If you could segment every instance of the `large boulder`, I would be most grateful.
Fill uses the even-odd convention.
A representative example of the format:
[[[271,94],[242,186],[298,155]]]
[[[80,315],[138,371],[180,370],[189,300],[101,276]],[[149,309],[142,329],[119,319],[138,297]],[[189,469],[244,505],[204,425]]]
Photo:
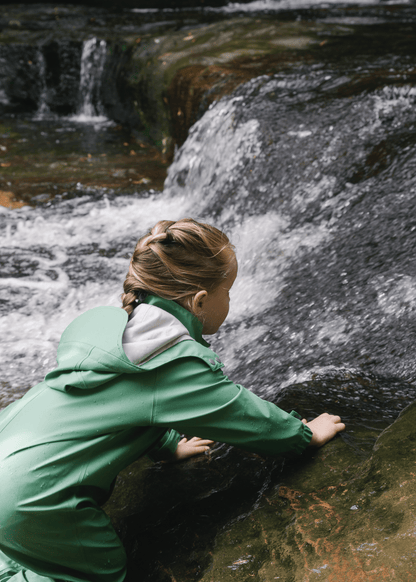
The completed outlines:
[[[416,490],[415,454],[416,440],[416,403],[409,406],[389,428],[384,431],[375,444],[371,458],[362,464],[354,463],[340,438],[305,462],[298,462],[275,489],[263,497],[259,507],[244,520],[227,529],[216,541],[212,565],[203,578],[204,582],[235,580],[246,580],[249,575],[258,580],[290,580],[294,582],[320,580],[343,582],[393,580],[410,581],[414,579],[415,496]]]
[[[225,446],[219,447],[209,455],[177,465],[151,465],[149,461],[141,460],[121,475],[113,497],[106,507],[128,549],[131,581],[140,574],[142,580],[163,581],[171,580],[217,582],[256,580],[261,581],[283,580],[292,582],[317,581],[345,582],[393,580],[410,581],[414,579],[414,538],[416,478],[415,463],[416,433],[416,402],[404,410],[395,422],[379,436],[369,457],[364,442],[373,436],[366,428],[351,430],[319,450],[307,450],[302,456],[291,459],[265,459]]]
[[[171,139],[178,147],[185,141],[190,127],[199,119],[212,103],[233,92],[239,85],[264,74],[270,75],[295,68],[304,63],[327,57],[332,53],[329,47],[354,33],[353,27],[347,28],[331,23],[304,21],[282,20],[258,15],[258,18],[230,18],[217,22],[201,24],[183,23],[179,30],[148,32],[135,39],[128,80],[136,111],[152,140],[160,145]]]

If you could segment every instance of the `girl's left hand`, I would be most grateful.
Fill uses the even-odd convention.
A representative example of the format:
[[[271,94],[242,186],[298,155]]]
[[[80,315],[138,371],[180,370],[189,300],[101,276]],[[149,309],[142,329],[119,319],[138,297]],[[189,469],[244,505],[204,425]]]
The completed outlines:
[[[179,461],[205,452],[210,449],[210,445],[211,445],[215,442],[211,440],[203,439],[198,437],[194,437],[190,439],[184,438],[179,441],[176,451],[175,450],[173,461]]]
[[[339,416],[326,413],[324,413],[309,422],[305,419],[301,421],[310,428],[313,434],[309,446],[314,446],[321,447],[334,437],[339,432],[345,430],[345,425]]]

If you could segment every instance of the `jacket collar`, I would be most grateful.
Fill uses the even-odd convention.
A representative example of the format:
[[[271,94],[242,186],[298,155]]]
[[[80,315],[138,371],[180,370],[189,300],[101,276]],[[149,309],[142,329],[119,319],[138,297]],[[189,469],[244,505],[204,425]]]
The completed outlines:
[[[164,299],[154,295],[148,295],[144,302],[149,305],[153,305],[168,312],[180,321],[187,329],[191,337],[199,343],[206,347],[211,345],[203,339],[202,332],[203,324],[199,321],[197,317],[174,301]]]

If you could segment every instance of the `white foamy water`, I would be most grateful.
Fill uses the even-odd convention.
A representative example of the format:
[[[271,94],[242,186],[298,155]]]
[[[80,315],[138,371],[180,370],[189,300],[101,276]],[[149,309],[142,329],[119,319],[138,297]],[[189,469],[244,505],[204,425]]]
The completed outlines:
[[[113,126],[116,124],[110,120],[104,115],[90,115],[83,113],[79,114],[75,114],[68,117],[68,120],[74,122],[82,124],[93,125],[98,129],[102,127],[108,127]]]
[[[17,387],[27,387],[42,379],[45,373],[54,365],[56,348],[62,331],[79,314],[97,305],[120,305],[120,297],[130,255],[138,238],[160,219],[177,219],[189,214],[190,201],[179,197],[171,198],[157,193],[145,199],[136,196],[120,197],[111,202],[107,200],[92,200],[87,197],[58,204],[51,209],[27,209],[2,212],[3,227],[0,231],[0,245],[5,264],[0,281],[0,301],[4,304],[0,321],[0,355],[2,363],[1,381]]]
[[[301,258],[303,253],[322,244],[329,237],[329,231],[324,227],[317,227],[308,226],[297,229],[288,230],[288,221],[282,215],[272,212],[266,215],[250,216],[245,218],[233,227],[228,233],[236,248],[239,266],[238,277],[231,292],[232,299],[229,318],[229,322],[236,322],[248,317],[262,313],[272,302],[276,301],[282,290],[285,276],[292,261]]]
[[[120,305],[120,297],[130,255],[138,237],[161,219],[177,219],[187,216],[197,218],[207,207],[197,192],[194,197],[174,195],[170,193],[156,193],[145,199],[133,196],[120,197],[115,200],[92,200],[88,197],[60,203],[49,209],[35,210],[26,208],[15,211],[3,211],[6,227],[0,231],[0,245],[9,258],[7,270],[0,279],[0,298],[7,306],[3,311],[0,323],[2,370],[1,380],[12,386],[27,388],[43,378],[45,373],[54,366],[56,349],[63,330],[76,316],[97,305]],[[254,344],[267,328],[261,325],[245,329],[245,321],[247,317],[261,313],[279,295],[285,271],[293,259],[299,257],[304,250],[320,244],[328,234],[323,230],[301,229],[291,233],[285,233],[287,223],[280,215],[273,213],[265,216],[240,217],[232,228],[225,229],[235,245],[239,262],[239,275],[231,293],[231,308],[228,321],[238,327],[229,333],[222,355],[231,366],[239,364],[235,354],[242,341]],[[215,220],[203,219],[221,227],[227,222],[231,209]]]
[[[360,131],[360,136],[364,136],[369,133],[373,133],[381,127],[387,118],[392,117],[398,118],[397,124],[399,124],[401,119],[405,117],[406,113],[414,109],[416,101],[416,86],[408,85],[397,87],[391,87],[387,86],[382,89],[375,92],[371,97],[369,112],[368,124]]]
[[[39,96],[38,109],[34,116],[34,120],[40,120],[47,119],[53,117],[47,102],[48,96],[48,90],[46,82],[46,64],[44,56],[41,50],[38,50],[36,56],[38,63],[39,72],[39,76],[41,84],[41,91]]]
[[[387,316],[398,318],[404,313],[414,313],[416,309],[416,277],[404,276],[398,280],[392,278],[388,279],[380,275],[373,283],[377,293],[377,300],[380,307]]]
[[[235,179],[238,196],[246,199],[248,204],[253,203],[243,183],[239,181],[239,169],[244,167],[245,163],[260,154],[262,143],[257,119],[253,119],[241,124],[234,124],[234,116],[243,98],[237,97],[232,99],[221,101],[210,108],[204,115],[190,130],[188,138],[169,169],[168,177],[165,184],[165,191],[173,195],[180,193],[189,196],[196,196],[208,205],[231,179]],[[228,213],[233,215],[232,202],[227,208]]]
[[[390,0],[383,2],[379,0],[283,0],[253,0],[255,1],[245,3],[241,2],[230,2],[224,6],[219,7],[205,6],[204,10],[208,12],[227,13],[231,13],[245,12],[249,13],[256,12],[265,12],[305,8],[322,7],[326,7],[330,5],[358,5],[362,6],[387,5],[393,5],[398,4],[402,5],[411,4],[411,0]],[[175,9],[166,8],[162,9],[144,8],[133,8],[132,12],[145,14],[148,13],[170,13],[175,12]],[[196,8],[187,8],[187,11],[199,11],[202,9],[198,7]],[[371,22],[375,21],[372,18]]]

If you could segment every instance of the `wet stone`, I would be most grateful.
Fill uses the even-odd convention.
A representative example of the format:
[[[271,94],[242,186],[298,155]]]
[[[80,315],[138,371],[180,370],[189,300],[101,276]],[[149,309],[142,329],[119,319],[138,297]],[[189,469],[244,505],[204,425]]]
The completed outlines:
[[[143,459],[120,475],[113,497],[105,507],[126,544],[130,558],[130,581],[140,573],[144,580],[168,580],[173,578],[184,582],[198,579],[208,582],[255,579],[267,581],[277,579],[296,581],[312,580],[345,581],[412,579],[415,507],[414,498],[416,484],[414,466],[416,405],[412,404],[404,410],[395,422],[380,435],[374,446],[367,449],[364,457],[358,454],[343,434],[318,451],[306,450],[302,456],[294,458],[264,459],[225,446],[215,447],[209,455],[177,465],[152,465]]]
[[[0,123],[0,146],[0,162],[1,166],[0,181],[0,201],[3,206],[11,208],[18,208],[28,204],[34,206],[45,203],[58,197],[80,196],[87,190],[95,190],[99,196],[116,192],[140,192],[152,187],[161,191],[166,176],[167,160],[156,148],[143,143],[133,131],[105,120],[97,121],[93,125],[66,118],[49,119],[9,118]]]

